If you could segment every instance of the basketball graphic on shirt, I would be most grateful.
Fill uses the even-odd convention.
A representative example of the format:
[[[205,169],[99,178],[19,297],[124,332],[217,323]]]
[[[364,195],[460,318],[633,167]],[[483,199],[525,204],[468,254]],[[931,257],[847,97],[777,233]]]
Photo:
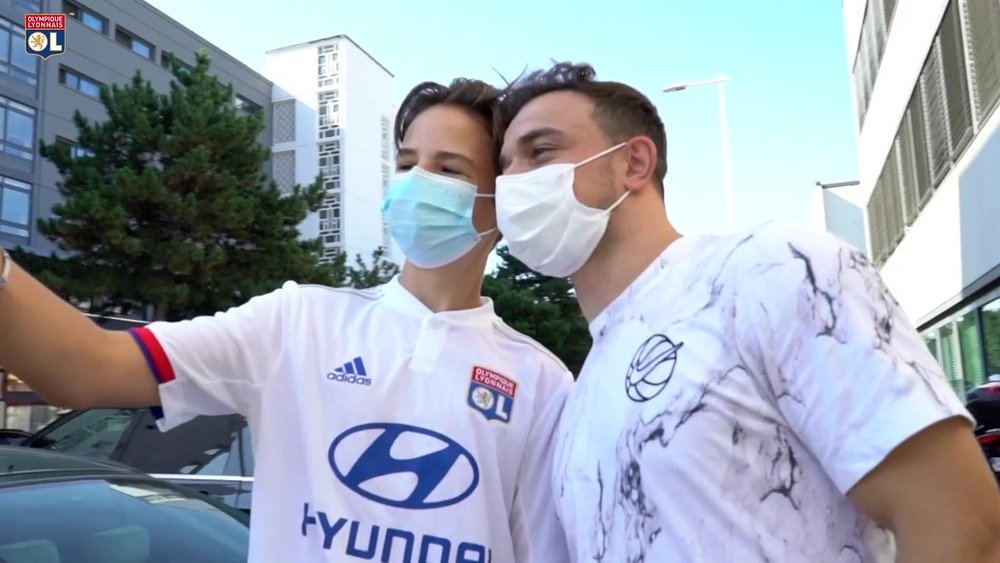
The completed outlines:
[[[638,402],[648,401],[661,393],[668,383],[673,374],[676,364],[678,351],[684,343],[675,343],[664,334],[654,334],[641,344],[632,359],[626,374],[625,383],[627,396],[633,401]]]

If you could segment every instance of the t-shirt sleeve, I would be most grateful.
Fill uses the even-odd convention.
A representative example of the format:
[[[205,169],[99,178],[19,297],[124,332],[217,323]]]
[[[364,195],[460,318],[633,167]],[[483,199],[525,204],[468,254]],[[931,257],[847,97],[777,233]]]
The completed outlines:
[[[936,422],[957,416],[972,419],[945,379],[937,362],[864,253],[829,233],[784,230],[771,228],[746,241],[738,274],[735,316],[738,338],[764,392],[821,463],[841,492],[845,494],[901,443]]]
[[[523,453],[518,475],[510,522],[516,561],[561,563],[570,561],[569,551],[565,534],[557,515],[552,483],[554,434],[572,383],[572,376],[564,366],[552,366],[543,376],[544,384],[538,398],[539,405],[536,409],[536,418]]]
[[[281,289],[253,298],[243,305],[212,316],[205,316],[178,322],[156,322],[130,331],[142,350],[158,383],[161,406],[152,410],[162,431],[171,429],[200,415],[247,414],[264,384],[280,368],[285,352],[285,317],[298,285],[289,281]]]

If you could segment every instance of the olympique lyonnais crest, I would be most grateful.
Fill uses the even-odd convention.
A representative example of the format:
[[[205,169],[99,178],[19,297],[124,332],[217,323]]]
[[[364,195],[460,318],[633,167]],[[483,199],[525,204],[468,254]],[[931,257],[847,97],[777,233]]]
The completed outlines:
[[[25,49],[28,54],[38,56],[44,59],[65,53],[66,25],[66,14],[25,14],[24,18],[25,40]]]
[[[468,399],[468,405],[483,414],[487,420],[496,420],[506,423],[510,421],[517,385],[515,381],[494,371],[483,367],[475,366],[472,371]]]

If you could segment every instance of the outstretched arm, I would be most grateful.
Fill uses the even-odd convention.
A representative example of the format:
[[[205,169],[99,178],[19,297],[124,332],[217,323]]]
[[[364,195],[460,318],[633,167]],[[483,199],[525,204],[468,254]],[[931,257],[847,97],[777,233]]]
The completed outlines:
[[[54,404],[70,408],[85,408],[95,406],[143,407],[160,404],[156,382],[139,347],[127,332],[103,330],[74,307],[61,299],[12,262],[8,282],[0,291],[0,365],[21,378],[45,399]],[[0,257],[0,272],[4,267],[3,262],[10,258]]]

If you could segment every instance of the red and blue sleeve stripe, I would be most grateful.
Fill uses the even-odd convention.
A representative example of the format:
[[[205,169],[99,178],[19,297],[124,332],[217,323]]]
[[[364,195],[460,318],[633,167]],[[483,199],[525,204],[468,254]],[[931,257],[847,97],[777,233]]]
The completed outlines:
[[[146,360],[154,376],[159,384],[167,383],[175,379],[175,373],[163,347],[153,333],[147,327],[132,328],[128,331],[136,341]],[[152,407],[151,412],[155,418],[160,419],[164,417],[162,407]]]

